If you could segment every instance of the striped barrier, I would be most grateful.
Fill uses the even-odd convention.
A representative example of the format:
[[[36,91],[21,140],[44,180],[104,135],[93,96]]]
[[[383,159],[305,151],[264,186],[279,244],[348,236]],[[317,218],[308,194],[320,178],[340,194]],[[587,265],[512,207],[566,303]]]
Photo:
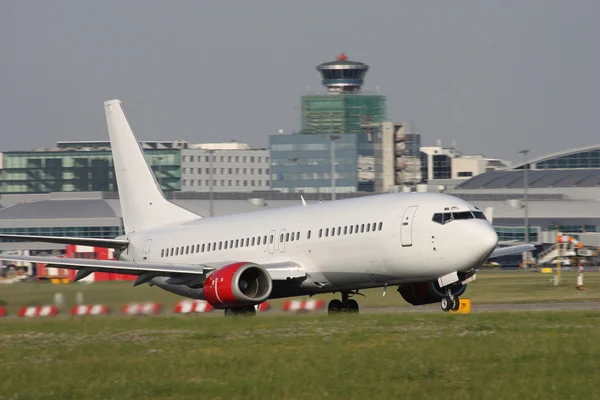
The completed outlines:
[[[71,310],[71,315],[79,316],[88,315],[94,315],[92,316],[101,315],[108,315],[110,312],[109,306],[98,304],[95,305],[82,305],[74,306]]]
[[[268,311],[270,308],[270,304],[266,301],[264,302],[259,304],[255,306],[256,311],[261,312]]]
[[[0,317],[4,317],[6,314],[6,309],[4,307],[0,307]]]
[[[45,306],[39,306],[25,307],[21,308],[19,313],[19,317],[37,317],[54,316],[58,314],[58,308],[55,306],[47,305]]]
[[[205,301],[199,300],[185,300],[175,303],[174,312],[180,314],[201,313],[211,312],[213,308],[210,304]]]
[[[318,310],[324,308],[325,304],[324,300],[318,299],[313,299],[309,300],[289,300],[284,303],[284,311],[311,311]]]
[[[122,312],[129,315],[153,315],[157,314],[161,311],[162,305],[158,303],[150,302],[145,303],[130,303],[123,306]]]

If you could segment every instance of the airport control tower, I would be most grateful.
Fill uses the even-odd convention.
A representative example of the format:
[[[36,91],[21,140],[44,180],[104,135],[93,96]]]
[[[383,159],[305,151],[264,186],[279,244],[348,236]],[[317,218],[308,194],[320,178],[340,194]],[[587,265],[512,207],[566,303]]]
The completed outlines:
[[[361,88],[369,66],[363,63],[349,60],[345,54],[341,53],[334,61],[322,63],[316,67],[322,77],[322,84],[327,88],[327,93],[303,96],[301,100],[302,120],[301,134],[331,134],[364,133],[370,124],[376,124],[384,121],[386,114],[386,97],[381,95],[362,93]]]

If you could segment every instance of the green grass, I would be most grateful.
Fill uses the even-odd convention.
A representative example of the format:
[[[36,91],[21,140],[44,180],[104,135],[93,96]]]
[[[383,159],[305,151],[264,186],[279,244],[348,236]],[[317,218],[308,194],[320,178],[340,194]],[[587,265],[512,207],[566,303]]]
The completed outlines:
[[[474,304],[542,302],[561,301],[600,301],[600,272],[586,273],[584,280],[586,290],[582,292],[575,289],[576,281],[576,272],[564,273],[561,286],[556,287],[551,283],[552,275],[526,271],[506,272],[485,271],[478,274],[478,279],[469,285],[464,297],[470,297]],[[10,315],[16,315],[21,306],[52,304],[55,293],[60,292],[64,295],[66,312],[74,304],[77,292],[83,293],[85,304],[99,303],[108,305],[114,310],[119,311],[122,305],[129,302],[144,301],[156,301],[164,305],[168,310],[172,310],[174,304],[182,298],[146,284],[133,289],[131,282],[103,282],[105,283],[55,285],[48,283],[28,283],[8,285],[0,285],[0,306],[6,306]],[[411,306],[403,300],[393,287],[389,287],[385,297],[382,296],[382,288],[363,291],[366,297],[357,297],[361,307]],[[274,309],[281,309],[284,299],[270,301]],[[315,297],[328,300],[340,295],[327,294]]]
[[[600,344],[596,338],[600,327],[600,314],[596,312],[520,313],[511,312],[464,315],[432,314],[390,314],[237,318],[187,318],[183,317],[0,320],[0,397],[4,400],[23,399],[313,399],[427,399],[438,398],[491,400],[508,399],[600,399],[597,387],[597,373],[600,366]]]

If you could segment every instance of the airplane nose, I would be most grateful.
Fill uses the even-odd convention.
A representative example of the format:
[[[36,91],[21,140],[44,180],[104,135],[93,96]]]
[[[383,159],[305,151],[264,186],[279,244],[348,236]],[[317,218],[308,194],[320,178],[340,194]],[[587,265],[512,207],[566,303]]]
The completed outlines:
[[[496,247],[498,243],[498,238],[497,234],[491,225],[487,224],[478,229],[477,235],[475,239],[477,246],[481,253],[481,258],[487,258],[493,252]]]

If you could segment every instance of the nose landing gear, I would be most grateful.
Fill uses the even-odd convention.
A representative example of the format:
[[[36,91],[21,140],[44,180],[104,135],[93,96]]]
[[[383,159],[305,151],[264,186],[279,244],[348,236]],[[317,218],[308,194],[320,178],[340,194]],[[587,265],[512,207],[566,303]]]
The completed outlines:
[[[359,313],[359,305],[355,300],[348,298],[352,295],[358,294],[358,290],[357,292],[342,292],[342,300],[337,299],[331,300],[328,305],[328,314],[337,314],[345,312],[346,313]]]
[[[456,311],[459,309],[460,305],[459,298],[453,295],[452,291],[449,289],[446,290],[446,294],[442,299],[440,305],[441,305],[441,309],[445,312],[452,311]]]

